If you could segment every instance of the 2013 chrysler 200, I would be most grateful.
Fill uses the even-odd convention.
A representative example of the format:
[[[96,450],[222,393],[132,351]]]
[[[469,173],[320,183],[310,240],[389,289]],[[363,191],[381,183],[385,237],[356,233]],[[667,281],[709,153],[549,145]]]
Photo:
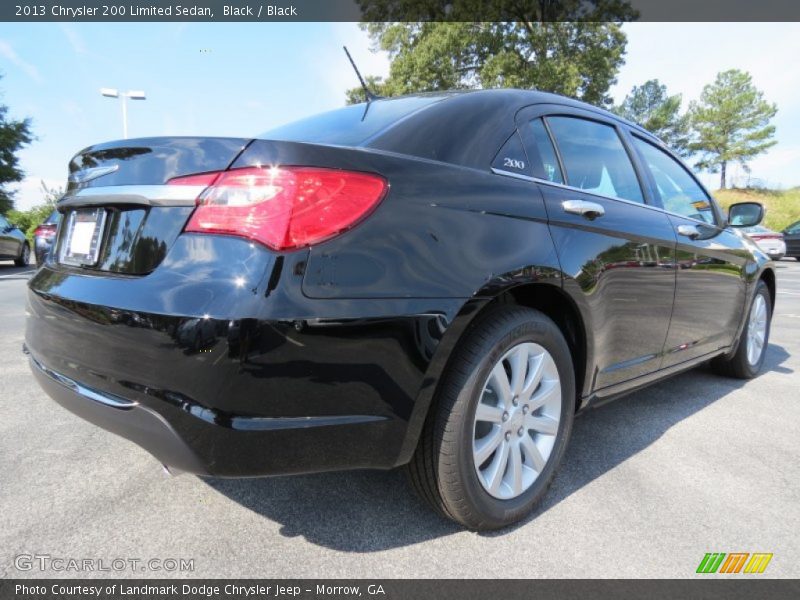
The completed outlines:
[[[238,477],[346,469],[407,467],[413,486],[441,513],[473,529],[497,528],[522,518],[544,494],[565,451],[576,411],[712,359],[721,372],[744,378],[756,376],[764,361],[775,294],[775,274],[769,259],[733,227],[757,224],[763,214],[760,205],[737,204],[726,217],[689,170],[651,134],[602,110],[557,96],[529,91],[497,90],[411,96],[346,107],[267,132],[257,139],[151,138],[94,145],[73,157],[55,248],[30,283],[26,342],[35,377],[54,400],[88,420],[140,444],[170,468],[204,475]]]

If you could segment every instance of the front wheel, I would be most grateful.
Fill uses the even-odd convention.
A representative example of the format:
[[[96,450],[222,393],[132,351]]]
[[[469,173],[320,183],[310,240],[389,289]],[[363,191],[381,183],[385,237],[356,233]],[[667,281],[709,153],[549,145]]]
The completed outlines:
[[[743,379],[750,379],[756,376],[762,367],[765,360],[769,337],[772,314],[771,298],[768,287],[763,280],[759,280],[747,317],[736,352],[731,357],[719,357],[712,362],[713,367],[720,373],[727,376]]]
[[[516,522],[532,511],[550,486],[569,440],[575,411],[575,379],[569,346],[555,323],[539,311],[515,307],[498,307],[483,317],[457,349],[446,373],[414,456],[407,469],[412,484],[421,496],[446,516],[474,530],[496,529]]]

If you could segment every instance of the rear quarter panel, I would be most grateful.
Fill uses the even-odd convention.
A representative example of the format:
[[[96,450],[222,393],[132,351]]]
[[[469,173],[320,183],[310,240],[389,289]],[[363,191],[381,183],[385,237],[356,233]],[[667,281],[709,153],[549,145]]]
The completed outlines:
[[[503,277],[513,277],[506,284],[521,283],[519,272],[528,268],[525,280],[533,281],[559,267],[547,225],[546,212],[540,192],[530,183],[507,178],[484,171],[379,151],[315,146],[262,141],[253,143],[236,163],[236,167],[254,164],[311,164],[380,173],[389,180],[389,190],[384,200],[372,214],[346,234],[311,248],[303,282],[303,293],[310,298],[330,299],[361,298],[469,298]]]

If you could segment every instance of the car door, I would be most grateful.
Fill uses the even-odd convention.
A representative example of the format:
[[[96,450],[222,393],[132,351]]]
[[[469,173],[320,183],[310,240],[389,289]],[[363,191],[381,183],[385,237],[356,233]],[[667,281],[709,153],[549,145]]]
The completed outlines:
[[[675,305],[666,344],[662,367],[667,367],[707,354],[732,343],[743,315],[746,292],[745,268],[749,254],[741,237],[725,226],[724,220],[711,197],[688,170],[664,148],[633,134],[631,143],[645,167],[654,196],[664,209],[677,235]]]
[[[5,257],[15,257],[18,253],[18,242],[16,238],[13,234],[13,230],[7,220],[0,214],[0,256]]]
[[[536,178],[545,200],[551,232],[565,277],[564,286],[578,303],[589,331],[589,364],[594,374],[583,390],[587,394],[656,371],[659,366],[672,310],[675,280],[671,265],[674,261],[675,234],[666,214],[648,203],[647,188],[642,185],[636,164],[615,123],[588,112],[557,107],[550,109],[533,107],[518,114],[518,127],[523,135],[530,160],[538,172]]]

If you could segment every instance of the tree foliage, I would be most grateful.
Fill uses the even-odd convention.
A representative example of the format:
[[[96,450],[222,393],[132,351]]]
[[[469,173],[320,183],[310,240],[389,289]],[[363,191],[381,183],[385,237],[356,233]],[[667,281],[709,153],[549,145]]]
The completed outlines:
[[[33,232],[52,212],[55,209],[57,201],[63,196],[64,192],[63,188],[53,188],[49,187],[42,181],[40,185],[42,192],[44,203],[25,211],[13,209],[9,210],[7,214],[8,219],[23,231],[31,242],[33,241]]]
[[[17,120],[11,119],[8,114],[8,107],[0,103],[0,214],[4,214],[13,208],[13,193],[6,188],[8,184],[21,181],[25,174],[19,167],[17,153],[21,148],[32,141],[33,137],[31,132],[29,119]]]
[[[620,105],[613,108],[614,113],[640,125],[661,139],[676,152],[684,156],[688,153],[687,148],[689,141],[689,115],[680,113],[682,98],[680,94],[668,95],[666,86],[660,83],[658,79],[652,79],[639,86],[634,86],[631,91],[624,99]]]
[[[762,92],[753,85],[750,74],[736,69],[719,72],[714,83],[705,86],[699,101],[691,103],[689,111],[694,136],[688,149],[701,154],[696,167],[716,172],[718,168],[721,174],[720,188],[725,188],[727,164],[732,161],[737,162],[747,169],[747,161],[764,152],[775,144],[775,126],[769,122],[777,114],[777,106],[765,100]]]
[[[625,0],[580,1],[522,0],[515,2],[464,0],[447,3],[418,0],[360,0],[365,22],[361,27],[368,32],[373,43],[373,49],[387,52],[391,61],[389,77],[382,82],[372,78],[373,91],[382,96],[392,96],[422,91],[502,87],[533,88],[574,97],[598,105],[609,104],[608,90],[615,83],[618,70],[623,63],[627,39],[619,23],[637,16]],[[363,91],[358,88],[348,91],[348,102],[363,100]],[[473,22],[474,14],[480,14],[484,22]],[[425,20],[430,18],[449,19],[444,21]]]

